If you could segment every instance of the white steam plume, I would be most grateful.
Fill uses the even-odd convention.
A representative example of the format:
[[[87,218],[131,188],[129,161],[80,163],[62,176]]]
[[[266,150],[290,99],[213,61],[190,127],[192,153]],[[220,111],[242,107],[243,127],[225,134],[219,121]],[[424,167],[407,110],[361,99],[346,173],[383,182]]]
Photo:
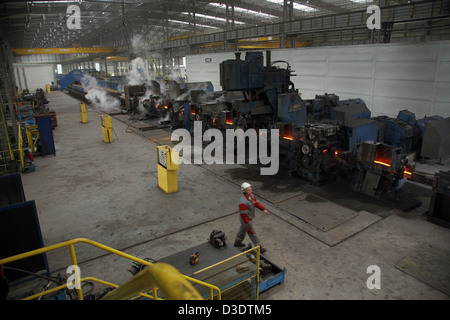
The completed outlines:
[[[81,80],[82,86],[87,92],[85,97],[90,101],[92,106],[104,112],[115,112],[120,111],[121,104],[118,99],[108,94],[106,90],[99,89],[99,87],[96,79],[89,75],[85,74]]]
[[[146,62],[141,58],[139,57],[131,61],[130,66],[129,73],[127,76],[127,81],[128,85],[139,85],[150,82],[150,77],[148,73],[147,68]]]

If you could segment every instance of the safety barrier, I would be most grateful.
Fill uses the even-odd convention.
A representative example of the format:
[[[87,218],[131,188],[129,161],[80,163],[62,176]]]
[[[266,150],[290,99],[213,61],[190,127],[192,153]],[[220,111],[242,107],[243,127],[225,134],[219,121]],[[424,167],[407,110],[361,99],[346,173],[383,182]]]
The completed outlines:
[[[259,300],[259,277],[260,255],[260,247],[257,246],[252,248],[194,273],[191,277],[203,281],[220,288],[221,295],[220,299],[225,300]],[[194,286],[203,297],[208,296],[208,292],[205,291],[204,288],[198,287],[194,284]]]
[[[173,267],[164,263],[151,263],[147,261],[133,256],[86,238],[78,238],[72,240],[49,246],[13,256],[6,258],[0,260],[0,265],[4,265],[9,263],[52,251],[63,248],[68,246],[72,265],[77,267],[74,268],[76,279],[75,284],[90,281],[97,282],[115,288],[103,298],[107,299],[135,299],[141,297],[155,300],[172,299],[176,300],[191,299],[221,299],[221,290],[216,286],[195,278],[189,277],[180,273]],[[87,277],[81,278],[77,271],[78,264],[74,246],[81,243],[87,244],[127,259],[134,261],[147,267],[122,286],[115,284],[93,277]],[[65,289],[74,283],[68,283],[39,293],[25,298],[23,300],[31,300]],[[83,300],[82,286],[78,285],[75,289],[79,300]],[[200,295],[197,289],[208,292],[208,295]],[[157,292],[161,289],[162,295]]]

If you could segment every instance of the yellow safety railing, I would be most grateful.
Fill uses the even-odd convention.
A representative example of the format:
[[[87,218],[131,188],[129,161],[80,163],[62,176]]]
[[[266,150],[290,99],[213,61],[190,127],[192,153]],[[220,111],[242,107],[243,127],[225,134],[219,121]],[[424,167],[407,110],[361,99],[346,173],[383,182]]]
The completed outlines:
[[[16,126],[18,127],[18,136],[17,149],[12,149],[8,139],[8,146],[9,150],[4,151],[0,149],[0,152],[9,152],[10,154],[10,160],[14,160],[20,163],[20,171],[24,172],[24,150],[22,133],[22,129],[20,123]],[[16,159],[16,154],[15,156],[16,151],[18,154],[18,159]]]
[[[260,259],[260,246],[256,246],[221,261],[217,263],[197,271],[192,275],[205,281],[221,288],[221,298],[235,300],[259,299],[259,283],[260,277],[259,273]],[[202,291],[199,287],[199,291]]]
[[[6,258],[0,260],[0,265],[2,265],[66,247],[68,246],[72,265],[77,266],[77,259],[75,251],[75,245],[82,243],[87,244],[119,256],[147,266],[145,269],[137,274],[125,284],[121,286],[93,277],[88,277],[82,278],[75,271],[75,276],[78,277],[78,283],[89,281],[94,281],[115,288],[103,298],[108,299],[126,299],[130,298],[143,297],[155,300],[163,300],[158,297],[157,290],[160,289],[166,299],[182,300],[185,299],[203,299],[191,283],[196,284],[209,290],[209,299],[221,299],[221,292],[218,287],[202,281],[183,275],[173,267],[164,263],[151,263],[147,261],[133,256],[86,238],[79,238],[34,250]],[[68,288],[69,283],[39,293],[25,298],[24,300],[30,300]],[[83,293],[80,285],[76,290],[77,294],[79,300],[83,300]],[[152,294],[147,293],[151,290]]]
[[[38,126],[36,125],[30,125],[32,126],[27,126],[25,127],[26,131],[26,135],[29,148],[30,148],[32,153],[34,153],[36,150],[36,145],[39,140],[40,137],[39,134]]]

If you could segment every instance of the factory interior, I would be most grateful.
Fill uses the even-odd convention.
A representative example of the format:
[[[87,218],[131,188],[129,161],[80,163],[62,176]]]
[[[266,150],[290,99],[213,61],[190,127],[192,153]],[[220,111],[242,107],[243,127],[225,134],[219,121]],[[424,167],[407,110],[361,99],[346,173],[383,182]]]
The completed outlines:
[[[20,1],[1,2],[0,56],[0,300],[233,300],[236,305],[213,310],[186,306],[170,311],[175,315],[281,315],[282,309],[270,309],[275,301],[320,300],[450,300],[450,0],[224,0],[215,2],[199,0],[118,0]]]

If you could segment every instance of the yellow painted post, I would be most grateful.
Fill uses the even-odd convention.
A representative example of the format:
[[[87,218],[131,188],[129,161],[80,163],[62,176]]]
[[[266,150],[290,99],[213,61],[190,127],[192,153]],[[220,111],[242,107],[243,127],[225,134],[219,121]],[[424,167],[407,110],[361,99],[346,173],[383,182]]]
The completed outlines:
[[[51,85],[47,84],[45,86],[47,94],[50,94],[50,86]]]
[[[177,172],[179,168],[178,160],[179,156],[177,152],[168,146],[166,144],[162,146],[157,146],[157,158],[158,180],[158,185],[161,189],[167,193],[173,193],[178,191],[178,183]]]
[[[81,119],[81,123],[87,123],[88,121],[87,115],[87,111],[86,104],[82,103],[80,103],[80,111]]]
[[[69,246],[69,250],[71,258],[72,266],[75,266],[75,269],[74,269],[76,277],[75,280],[75,285],[80,285],[80,275],[77,268],[78,267],[77,262],[75,251],[75,248],[73,244],[70,244]],[[80,287],[76,287],[77,294],[78,296],[78,300],[83,300],[83,296],[81,286]]]
[[[112,120],[111,116],[103,115],[101,115],[102,129],[102,137],[104,142],[107,143],[111,143],[113,142],[112,129]]]

